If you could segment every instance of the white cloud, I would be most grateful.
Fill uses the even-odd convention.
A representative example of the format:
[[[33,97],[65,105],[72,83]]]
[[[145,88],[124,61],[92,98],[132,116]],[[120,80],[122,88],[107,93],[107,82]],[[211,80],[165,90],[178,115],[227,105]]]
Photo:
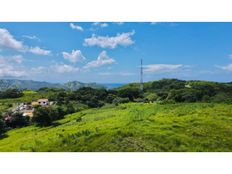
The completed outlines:
[[[107,23],[95,22],[91,25],[96,26],[102,28],[108,27],[108,24]]]
[[[18,41],[11,35],[7,29],[1,28],[0,29],[0,48],[6,48],[19,50],[23,50],[24,46],[23,46],[22,42]]]
[[[149,73],[159,73],[172,72],[178,70],[185,67],[183,66],[185,65],[179,64],[152,64],[148,65],[145,65],[144,68],[144,72]]]
[[[34,54],[41,55],[48,55],[52,52],[51,51],[42,49],[38,47],[32,47],[25,45],[20,41],[16,40],[10,33],[7,29],[1,28],[0,29],[0,49],[12,49],[21,52],[30,52]]]
[[[47,70],[49,69],[43,66],[38,66],[40,67],[34,67],[30,69],[31,72],[35,74],[39,74],[42,73],[49,71]]]
[[[82,54],[80,50],[72,50],[72,52],[70,53],[66,52],[62,52],[64,59],[70,60],[69,61],[74,63],[85,60],[86,59]]]
[[[225,66],[215,66],[223,70],[227,71],[232,72],[232,64],[229,64]]]
[[[74,23],[70,23],[70,27],[73,29],[79,30],[80,31],[84,31],[84,30],[81,26],[73,24]]]
[[[21,55],[7,56],[1,56],[0,54],[0,77],[20,77],[26,75],[26,74],[25,70],[21,67],[20,66],[21,62],[23,61],[23,57]]]
[[[99,67],[104,65],[108,65],[113,64],[116,62],[113,58],[111,58],[108,56],[106,51],[102,51],[97,58],[98,59],[87,63],[84,67],[84,69],[94,68]]]
[[[0,62],[0,77],[20,77],[26,75],[26,72],[23,70],[19,70],[14,67],[14,66],[7,64],[1,64]]]
[[[23,59],[23,56],[21,55],[5,56],[0,55],[0,63],[11,63],[15,62],[19,64],[22,63]]]
[[[133,30],[132,32],[122,33],[112,37],[106,36],[100,36],[92,35],[92,37],[88,38],[87,37],[84,41],[84,45],[87,46],[98,46],[102,48],[110,48],[112,49],[117,47],[118,45],[123,46],[128,46],[134,44],[134,42],[131,38],[135,33]]]
[[[58,73],[65,73],[78,72],[79,70],[79,68],[69,65],[65,64],[57,64],[53,65],[49,68],[52,68],[50,69]]]
[[[27,49],[29,53],[30,52],[34,54],[41,55],[50,55],[51,53],[51,51],[50,50],[46,50],[42,49],[39,47],[31,47]]]
[[[40,41],[40,40],[37,36],[33,35],[34,36],[27,35],[23,35],[23,37],[31,40],[36,40]]]

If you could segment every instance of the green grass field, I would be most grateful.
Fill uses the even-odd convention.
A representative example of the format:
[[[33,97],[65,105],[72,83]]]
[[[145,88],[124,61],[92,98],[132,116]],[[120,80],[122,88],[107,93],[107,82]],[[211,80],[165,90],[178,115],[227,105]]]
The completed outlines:
[[[33,126],[26,127],[12,130],[7,132],[5,136],[0,139],[0,151],[63,151],[67,152],[72,151],[91,151],[116,152],[120,151],[153,152],[177,152],[181,151],[198,152],[219,151],[228,152],[232,152],[232,105],[226,104],[206,104],[202,103],[182,104],[167,104],[163,105],[157,104],[148,104],[130,103],[121,105],[116,107],[108,105],[100,109],[91,109],[66,116],[64,119],[58,121],[54,126],[41,128]]]

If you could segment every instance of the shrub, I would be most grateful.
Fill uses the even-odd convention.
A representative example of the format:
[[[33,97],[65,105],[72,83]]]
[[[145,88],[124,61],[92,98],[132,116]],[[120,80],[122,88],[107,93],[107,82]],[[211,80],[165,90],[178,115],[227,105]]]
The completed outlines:
[[[0,118],[0,137],[5,131],[6,127],[4,122],[2,118]]]
[[[127,88],[123,89],[120,89],[118,95],[118,96],[123,98],[127,98],[131,101],[134,101],[134,99],[139,98],[141,97],[141,93],[139,89],[135,88]]]
[[[149,102],[153,102],[157,100],[158,99],[158,95],[155,93],[152,93],[148,94],[145,98],[145,100]]]
[[[126,103],[130,102],[129,98],[124,98],[116,97],[113,101],[113,103],[117,105],[121,103]]]
[[[114,94],[109,94],[106,98],[106,102],[109,103],[113,103],[113,101],[117,96]]]
[[[10,118],[5,121],[7,127],[14,128],[23,127],[29,125],[29,120],[31,119],[27,116],[23,116],[22,113],[15,113],[9,116],[8,117]]]
[[[65,114],[62,108],[60,107],[53,107],[49,106],[51,107],[37,107],[34,112],[34,114],[32,120],[35,123],[40,126],[48,126],[52,124],[53,122],[53,121],[64,118],[64,114]]]

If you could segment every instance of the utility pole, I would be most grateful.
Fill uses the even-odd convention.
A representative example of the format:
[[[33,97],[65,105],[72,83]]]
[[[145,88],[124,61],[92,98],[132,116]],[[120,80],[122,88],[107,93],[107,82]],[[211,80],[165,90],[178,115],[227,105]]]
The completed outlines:
[[[143,91],[143,59],[141,59],[141,63],[140,76],[140,90]]]

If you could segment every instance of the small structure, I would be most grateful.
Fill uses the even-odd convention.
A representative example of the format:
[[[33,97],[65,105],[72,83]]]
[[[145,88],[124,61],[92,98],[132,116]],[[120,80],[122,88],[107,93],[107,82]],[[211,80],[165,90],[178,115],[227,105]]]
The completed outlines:
[[[48,106],[49,104],[49,100],[47,99],[40,99],[37,101],[39,105],[44,106]]]
[[[33,117],[33,115],[34,109],[30,110],[24,110],[23,112],[23,116],[26,116]]]
[[[38,106],[40,104],[36,101],[34,101],[31,103],[32,107]]]
[[[187,84],[186,83],[185,88],[191,88],[191,85]]]
[[[13,113],[18,112],[22,113],[24,117],[25,116],[33,117],[34,107],[39,106],[43,106],[41,107],[52,105],[53,103],[54,102],[49,102],[49,100],[44,98],[43,99],[39,99],[36,101],[34,101],[30,103],[21,103],[17,105],[19,106],[15,107],[17,108],[13,110]]]

